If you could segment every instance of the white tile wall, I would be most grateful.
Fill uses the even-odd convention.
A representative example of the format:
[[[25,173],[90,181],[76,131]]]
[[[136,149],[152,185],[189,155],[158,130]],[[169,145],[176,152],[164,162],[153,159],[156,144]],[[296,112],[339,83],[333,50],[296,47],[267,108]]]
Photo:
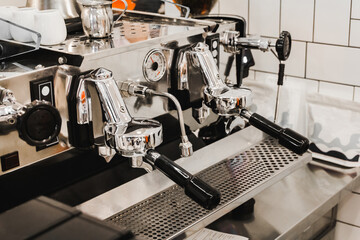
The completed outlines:
[[[0,6],[13,6],[22,7],[26,5],[26,0],[0,0]]]
[[[352,193],[347,198],[340,202],[338,209],[337,220],[353,225],[360,227],[360,212],[355,212],[354,210],[359,208],[360,204],[360,195]]]
[[[280,122],[282,126],[291,128],[296,131],[306,136],[307,132],[307,125],[306,102],[306,98],[308,94],[316,93],[318,90],[318,81],[309,80],[305,80],[302,78],[298,78],[286,76],[283,87],[281,90],[279,112],[281,113],[285,112],[287,115],[280,114],[280,118],[282,118]]]
[[[360,88],[355,88],[354,100],[358,102],[360,102]],[[359,194],[360,192],[360,187],[359,189]]]
[[[263,36],[272,37],[278,37],[279,33],[280,9],[280,0],[250,0],[249,3],[250,4],[249,9],[249,21],[248,25],[250,34],[258,34]]]
[[[260,72],[255,72],[255,80],[244,80],[243,86],[251,89],[253,94],[253,104],[249,110],[256,112],[261,115],[268,119],[273,120],[274,116],[275,102],[276,102],[277,74],[272,74]]]
[[[351,46],[360,47],[360,20],[351,20],[350,40],[349,45]]]
[[[306,77],[312,79],[322,80],[340,83],[353,85],[360,86],[360,69],[359,65],[360,55],[360,49],[334,46],[321,44],[308,43],[307,60],[307,66]]]
[[[336,84],[324,82],[320,82],[319,89],[319,93],[321,94],[328,95],[333,97],[340,98],[348,100],[352,100],[353,98],[353,87],[339,84]]]
[[[278,78],[277,74],[268,73],[260,72],[256,71],[255,74],[256,77],[255,78],[256,81],[260,81],[267,82],[275,86],[274,88],[276,87],[277,81],[277,76]]]
[[[316,0],[315,11],[315,17],[314,40],[316,42],[329,43],[333,44],[348,45],[349,26],[350,16],[350,10],[351,0]]]
[[[314,0],[304,0],[300,1],[296,0],[281,0],[281,29],[288,31],[291,33],[293,39],[297,40],[312,41],[313,35],[313,29],[314,7]]]
[[[306,48],[306,43],[304,42],[292,41],[292,46],[291,53],[288,59],[285,63],[286,65],[285,70],[285,74],[288,75],[300,77],[305,77],[305,68]]]
[[[298,77],[305,77],[305,67],[306,47],[306,43],[304,42],[293,41],[292,48],[290,56],[286,62],[285,70],[285,74]],[[252,52],[255,61],[255,65],[252,69],[256,70],[269,72],[274,73],[278,73],[278,68],[279,62],[275,56],[270,52],[265,52],[254,50]],[[276,40],[271,40],[274,42]]]
[[[247,22],[248,20],[248,0],[235,0],[237,1],[231,0],[219,0],[220,8],[220,13],[232,14],[237,15],[244,17]]]
[[[350,225],[339,222],[337,222],[336,225],[335,229],[334,240],[359,240],[360,232],[360,228],[355,227]]]
[[[353,18],[360,19],[360,0],[352,0],[352,12],[351,17]]]
[[[281,100],[287,102],[289,106],[297,105],[296,111],[301,111],[304,107],[295,104],[301,101],[307,93],[319,91],[321,93],[331,95],[335,97],[358,101],[360,101],[360,0],[304,0],[300,1],[292,0],[249,0],[248,24],[250,33],[268,37],[277,38],[280,30],[288,30],[297,41],[293,42],[293,49],[290,57],[286,64],[286,77],[283,90],[281,94]],[[253,98],[260,103],[258,109],[265,117],[270,118],[273,114],[274,100],[276,89],[278,62],[271,53],[264,53],[253,50],[256,65],[252,69],[256,70],[254,74],[256,81],[244,80],[245,84],[254,89],[258,96]],[[342,221],[354,222],[358,225],[359,218],[360,194],[341,204],[340,215]],[[335,233],[335,239],[360,240],[360,228],[338,222]],[[303,119],[292,119],[290,115],[288,123],[301,132],[307,127],[302,125]],[[232,12],[237,11],[231,7],[235,1],[230,2],[229,10],[220,7],[220,13],[226,13],[221,10]],[[286,105],[282,105],[279,110],[286,112]],[[360,192],[360,187],[353,192]],[[281,17],[278,15],[281,8]],[[231,0],[219,0],[226,2]],[[289,110],[294,112],[294,108]]]
[[[287,76],[284,81],[284,87],[289,88],[297,89],[302,90],[307,94],[314,93],[318,92],[319,85],[319,81],[311,80],[295,77],[293,77]]]
[[[251,70],[249,71],[249,75],[247,79],[250,80],[254,80],[256,78],[256,74],[255,71]]]

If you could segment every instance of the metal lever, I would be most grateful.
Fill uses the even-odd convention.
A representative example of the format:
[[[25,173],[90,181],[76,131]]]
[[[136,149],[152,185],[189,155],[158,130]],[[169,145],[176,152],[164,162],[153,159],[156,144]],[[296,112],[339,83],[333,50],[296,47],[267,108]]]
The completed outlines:
[[[233,53],[237,54],[240,53],[241,48],[258,49],[262,51],[268,51],[271,43],[270,40],[259,38],[250,38],[240,37],[240,32],[236,31],[225,31],[220,40],[221,44],[223,44],[226,52]]]
[[[116,138],[121,135],[124,134],[128,126],[132,119],[128,111],[120,93],[118,90],[115,80],[112,76],[112,72],[103,68],[99,68],[86,75],[81,77],[76,94],[76,100],[77,122],[80,125],[85,125],[90,123],[92,118],[91,107],[91,100],[87,85],[89,83],[94,83],[99,96],[103,111],[106,119],[106,123],[104,129],[103,128],[106,145],[99,146],[99,155],[105,158],[106,161],[110,161],[115,154],[115,152],[107,148],[117,149],[116,144]]]
[[[104,68],[100,68],[93,71],[87,75],[80,81],[77,93],[77,99],[78,123],[81,124],[88,123],[91,119],[91,99],[89,94],[87,88],[86,82],[93,82],[95,85],[100,98],[104,114],[108,125],[116,127],[117,131],[124,132],[127,125],[132,119],[128,111],[120,93],[118,90],[115,80],[112,76],[112,72]]]
[[[204,76],[204,81],[207,87],[211,94],[215,94],[216,95],[228,89],[227,85],[225,84],[221,78],[216,64],[213,58],[208,46],[204,43],[200,42],[194,47],[192,54],[195,65],[200,68]]]
[[[194,176],[178,165],[163,155],[159,154],[154,150],[148,150],[144,158],[157,168],[168,177],[185,190],[185,194],[200,205],[206,209],[210,210],[214,208],[219,204],[221,197],[220,192],[200,179]]]

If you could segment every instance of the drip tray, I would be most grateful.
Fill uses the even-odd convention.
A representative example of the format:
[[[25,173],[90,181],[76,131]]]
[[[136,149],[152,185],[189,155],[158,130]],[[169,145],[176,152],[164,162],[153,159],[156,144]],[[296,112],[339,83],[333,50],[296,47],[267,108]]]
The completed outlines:
[[[106,221],[121,225],[129,229],[136,235],[144,239],[154,240],[158,240],[178,238],[182,239],[191,234],[224,215],[251,198],[261,191],[270,186],[290,173],[311,160],[311,156],[308,152],[301,156],[293,153],[280,145],[274,139],[266,139],[242,153],[230,159],[223,160],[212,166],[200,172],[196,175],[220,191],[222,196],[222,200],[217,208],[213,210],[206,210],[193,201],[185,195],[183,189],[175,185],[106,219]]]

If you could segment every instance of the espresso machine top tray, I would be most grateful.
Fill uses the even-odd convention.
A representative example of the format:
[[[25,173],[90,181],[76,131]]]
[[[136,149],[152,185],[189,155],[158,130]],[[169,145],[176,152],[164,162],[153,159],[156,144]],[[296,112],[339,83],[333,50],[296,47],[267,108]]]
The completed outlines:
[[[50,46],[42,46],[41,48],[64,53],[84,56],[95,55],[98,57],[100,53],[104,52],[109,53],[112,55],[138,48],[140,43],[144,46],[150,46],[160,42],[165,43],[185,36],[192,36],[206,32],[216,31],[218,24],[213,21],[200,20],[194,19],[166,17],[165,15],[136,11],[127,11],[120,21],[120,23],[115,25],[110,38],[91,39],[85,36],[83,32],[69,34],[66,40],[61,44]]]
[[[184,194],[183,190],[161,175],[156,171],[141,177],[77,206],[80,210],[103,220],[124,226],[131,230],[134,234],[146,239],[169,239],[178,238],[182,239],[207,225],[229,212],[294,171],[308,163],[311,159],[311,153],[306,153],[301,156],[293,153],[280,145],[273,139],[265,137],[261,132],[251,126],[241,131],[225,138],[198,151],[192,156],[188,158],[183,158],[177,161],[180,165],[218,189],[222,195],[222,199],[218,207],[213,210],[203,209]]]

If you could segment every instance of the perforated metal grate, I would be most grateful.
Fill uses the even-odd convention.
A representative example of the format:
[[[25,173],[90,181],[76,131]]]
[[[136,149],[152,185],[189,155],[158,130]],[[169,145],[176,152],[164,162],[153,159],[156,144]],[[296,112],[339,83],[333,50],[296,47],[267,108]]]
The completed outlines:
[[[281,171],[295,163],[299,156],[293,153],[281,146],[273,139],[268,139],[231,159],[224,160],[208,168],[196,175],[218,189],[222,193],[222,198],[218,208],[235,199],[258,185],[263,183]],[[183,189],[175,185],[166,190],[143,201],[110,217],[105,221],[110,221],[124,226],[133,231],[134,234],[150,240],[163,240],[175,235],[215,210],[210,211],[202,208],[184,194]]]

